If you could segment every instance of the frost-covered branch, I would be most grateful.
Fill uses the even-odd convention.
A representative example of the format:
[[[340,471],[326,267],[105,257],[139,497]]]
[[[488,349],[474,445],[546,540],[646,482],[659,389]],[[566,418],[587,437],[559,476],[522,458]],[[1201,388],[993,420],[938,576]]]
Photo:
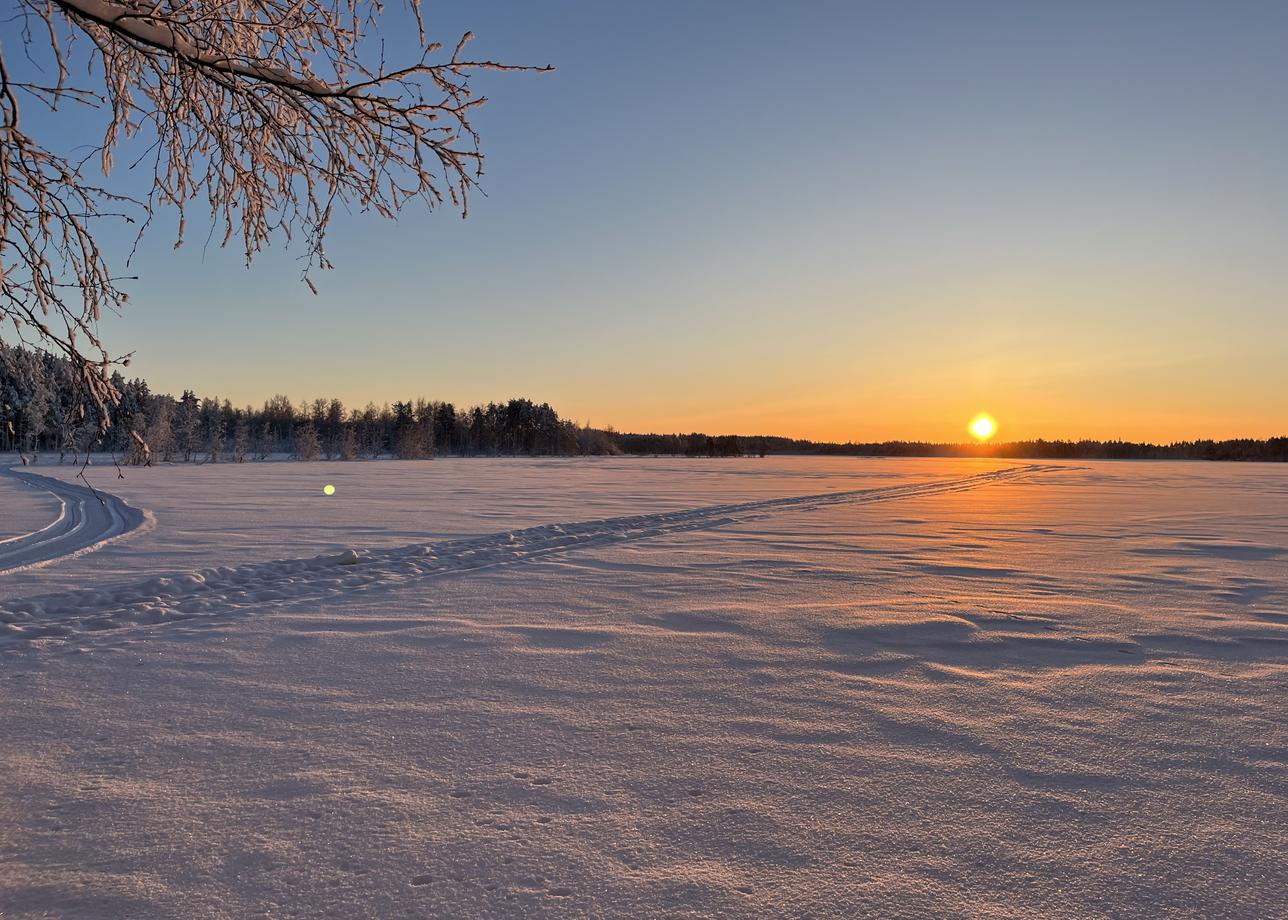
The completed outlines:
[[[106,371],[113,360],[96,334],[102,312],[121,308],[127,299],[97,242],[104,220],[132,222],[136,241],[164,207],[174,207],[178,218],[176,247],[183,243],[188,208],[199,202],[226,246],[236,239],[248,262],[277,236],[304,240],[304,281],[312,288],[311,270],[330,268],[323,241],[337,205],[392,216],[413,199],[434,207],[447,202],[466,215],[469,194],[482,175],[482,157],[470,113],[487,100],[471,91],[469,77],[480,69],[534,70],[467,58],[468,32],[448,54],[438,43],[428,44],[418,59],[395,68],[367,57],[362,48],[384,7],[364,0],[15,0],[31,77],[16,78],[0,47],[0,316],[76,361],[96,398],[105,404],[115,398]],[[101,108],[107,115],[103,138],[80,160],[47,148],[26,132],[21,119],[24,96],[60,113],[72,105]],[[150,166],[150,189],[137,200],[113,192],[97,174],[110,177],[115,154],[129,144],[134,166]],[[410,0],[419,26],[418,0]]]

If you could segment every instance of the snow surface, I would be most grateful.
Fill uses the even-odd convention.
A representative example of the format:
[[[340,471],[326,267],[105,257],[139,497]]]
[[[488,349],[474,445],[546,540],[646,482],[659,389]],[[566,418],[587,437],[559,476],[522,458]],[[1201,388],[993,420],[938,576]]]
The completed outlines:
[[[49,497],[53,503],[52,513],[42,526],[33,527],[29,532],[0,540],[0,575],[61,562],[100,549],[108,543],[154,523],[148,513],[129,506],[111,493],[97,491],[83,482],[69,483],[59,478],[40,475],[26,470],[0,469],[0,478],[26,486],[30,492]]]
[[[11,917],[248,917],[1278,917],[1288,910],[1288,471],[1283,466],[769,458],[762,460],[456,461],[182,467],[100,474],[93,484],[155,514],[157,525],[60,564],[0,576],[0,707],[0,916]]]
[[[0,453],[0,546],[12,539],[24,536],[45,526],[55,519],[60,506],[59,501],[49,493],[33,491],[28,484],[13,476],[5,475],[8,457]]]

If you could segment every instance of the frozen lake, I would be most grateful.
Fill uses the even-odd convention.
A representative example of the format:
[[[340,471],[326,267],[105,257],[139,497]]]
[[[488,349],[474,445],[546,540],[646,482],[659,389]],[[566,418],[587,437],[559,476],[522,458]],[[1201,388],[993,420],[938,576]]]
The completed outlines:
[[[1271,917],[1288,911],[1288,467],[1270,465],[789,458],[698,460],[667,458],[213,465],[89,471],[90,483],[147,515],[144,525],[76,558],[0,573],[0,771],[0,916],[89,918],[398,917]],[[0,542],[43,528],[67,499],[0,476]],[[28,469],[74,483],[75,468],[39,465]]]

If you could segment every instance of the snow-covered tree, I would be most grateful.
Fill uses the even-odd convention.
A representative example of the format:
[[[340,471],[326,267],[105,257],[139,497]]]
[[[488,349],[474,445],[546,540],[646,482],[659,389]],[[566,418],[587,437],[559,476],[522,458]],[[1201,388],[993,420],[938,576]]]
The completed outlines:
[[[340,452],[340,459],[344,461],[352,461],[358,459],[359,454],[358,447],[358,438],[356,428],[352,425],[348,425],[344,431]]]
[[[265,419],[256,428],[256,432],[253,441],[253,448],[256,458],[261,460],[266,459],[271,455],[273,448],[272,443],[271,424]]]
[[[222,408],[217,398],[203,401],[202,410],[202,427],[204,434],[204,446],[209,462],[216,463],[221,460],[226,437],[226,425]]]
[[[334,212],[350,208],[393,218],[407,203],[449,204],[463,212],[481,174],[482,155],[470,115],[482,101],[468,80],[478,70],[524,70],[468,55],[469,32],[448,52],[426,39],[417,0],[409,0],[424,52],[409,61],[387,61],[376,31],[385,7],[379,0],[13,0],[9,20],[22,45],[0,48],[0,318],[68,357],[105,426],[120,396],[107,371],[113,361],[97,330],[101,315],[126,305],[121,275],[99,243],[115,221],[132,220],[141,235],[165,206],[178,212],[177,246],[184,241],[186,212],[194,205],[214,219],[213,230],[225,245],[235,240],[248,262],[277,236],[302,241],[306,284],[312,270],[331,267],[323,244]],[[113,182],[112,165],[118,153],[150,178],[150,189],[140,194]],[[24,119],[29,103],[70,121],[59,129],[51,118]],[[100,128],[101,140],[86,151],[86,131]],[[98,126],[88,115],[102,112]]]
[[[175,412],[175,402],[171,396],[162,396],[155,399],[152,410],[152,416],[144,436],[146,442],[156,456],[164,462],[172,461],[174,453],[174,437],[172,425]]]
[[[325,447],[328,458],[334,458],[341,455],[344,449],[345,429],[344,430],[345,415],[343,404],[340,399],[333,399],[328,403],[325,424]]]
[[[200,429],[200,407],[196,396],[191,390],[184,390],[176,408],[174,430],[175,439],[178,447],[183,453],[184,462],[190,462],[193,454],[199,445]]]
[[[233,443],[233,459],[235,463],[245,463],[249,453],[249,427],[245,419],[238,419],[234,426]]]
[[[302,461],[311,461],[319,459],[320,453],[319,441],[316,430],[310,421],[306,421],[296,429],[295,438],[295,458]]]
[[[37,367],[38,360],[29,361],[29,379],[22,404],[21,423],[23,434],[23,445],[25,449],[34,451],[39,449],[39,442],[45,428],[46,413],[53,400],[53,395],[44,376]]]

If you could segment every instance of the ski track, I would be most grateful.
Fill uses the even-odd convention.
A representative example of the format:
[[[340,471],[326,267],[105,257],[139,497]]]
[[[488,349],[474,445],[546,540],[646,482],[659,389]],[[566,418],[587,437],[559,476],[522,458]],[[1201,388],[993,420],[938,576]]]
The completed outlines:
[[[321,601],[366,588],[395,586],[409,580],[441,577],[487,568],[516,564],[558,553],[600,547],[754,520],[785,510],[807,511],[838,504],[865,504],[963,491],[1068,469],[1060,466],[1032,464],[954,479],[781,498],[563,524],[549,524],[477,537],[371,551],[348,550],[339,554],[208,569],[187,574],[164,576],[102,590],[82,590],[0,603],[0,643],[36,639],[65,639],[120,627],[153,625],[289,603]],[[38,476],[10,471],[38,488],[49,488],[74,510],[64,517],[90,523],[72,524],[69,532],[83,536],[60,539],[47,529],[19,540],[32,540],[32,554],[70,548],[74,556],[126,531],[131,515],[147,515],[106,494],[103,514],[111,516],[111,523],[103,526],[92,506],[99,503],[88,490]],[[27,558],[20,567],[53,562],[57,557],[40,554],[41,562]],[[0,543],[0,573],[12,550]]]
[[[14,469],[0,469],[0,473],[19,480],[34,489],[50,493],[59,502],[60,510],[55,520],[38,531],[0,541],[0,576],[22,570],[42,567],[96,550],[111,541],[151,525],[152,517],[148,512],[134,508],[110,493],[96,493],[88,487],[33,473]]]

